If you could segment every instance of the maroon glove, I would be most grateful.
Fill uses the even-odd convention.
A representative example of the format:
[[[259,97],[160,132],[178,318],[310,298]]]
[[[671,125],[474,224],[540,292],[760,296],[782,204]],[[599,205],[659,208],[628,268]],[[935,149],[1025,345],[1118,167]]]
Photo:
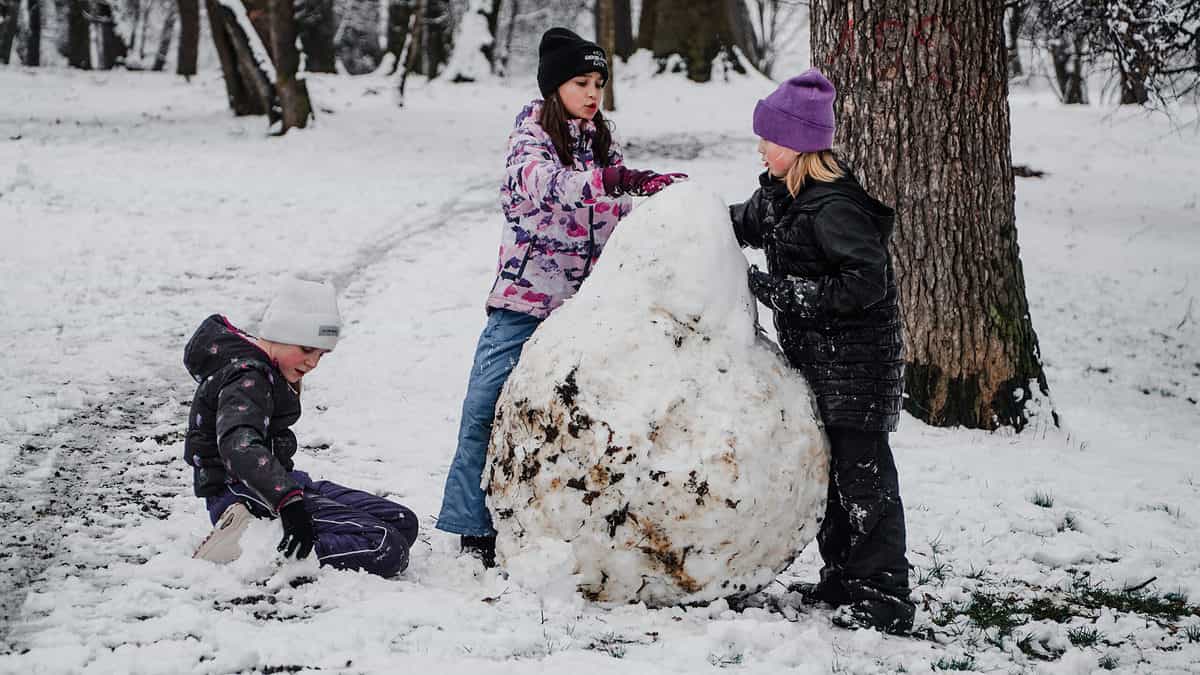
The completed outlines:
[[[602,171],[604,188],[607,195],[615,197],[624,195],[649,196],[658,192],[675,182],[687,179],[687,175],[683,173],[671,173],[661,174],[648,170],[634,170],[619,165],[606,167]]]

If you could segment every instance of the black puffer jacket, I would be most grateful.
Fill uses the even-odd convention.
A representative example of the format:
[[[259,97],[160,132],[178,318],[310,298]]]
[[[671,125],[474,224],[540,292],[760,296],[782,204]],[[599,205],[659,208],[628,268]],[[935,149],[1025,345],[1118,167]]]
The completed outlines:
[[[194,489],[197,496],[213,496],[221,493],[226,483],[241,482],[258,498],[265,509],[272,512],[303,495],[300,486],[289,476],[296,447],[295,434],[289,429],[301,415],[299,395],[292,389],[264,351],[222,316],[213,314],[203,322],[185,347],[184,364],[198,384],[191,407],[185,446],[185,460],[194,470]]]
[[[868,195],[851,173],[834,182],[809,182],[793,200],[784,183],[764,173],[760,178],[761,187],[748,201],[730,207],[732,223],[740,245],[764,249],[773,286],[796,300],[787,305],[792,311],[777,311],[774,317],[780,343],[791,364],[804,374],[815,392],[825,425],[894,432],[898,422],[903,388],[903,348],[897,289],[888,243],[894,224],[894,211]]]

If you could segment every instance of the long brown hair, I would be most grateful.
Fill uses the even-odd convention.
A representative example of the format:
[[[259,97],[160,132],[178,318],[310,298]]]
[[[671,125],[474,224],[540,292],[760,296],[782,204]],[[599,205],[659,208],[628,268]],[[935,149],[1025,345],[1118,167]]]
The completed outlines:
[[[551,92],[545,99],[541,112],[539,122],[552,140],[558,157],[564,166],[569,167],[574,166],[574,159],[571,151],[572,145],[570,132],[568,128],[570,117],[557,92]],[[610,166],[612,141],[610,124],[598,109],[592,120],[596,129],[592,142],[593,159],[600,166]]]

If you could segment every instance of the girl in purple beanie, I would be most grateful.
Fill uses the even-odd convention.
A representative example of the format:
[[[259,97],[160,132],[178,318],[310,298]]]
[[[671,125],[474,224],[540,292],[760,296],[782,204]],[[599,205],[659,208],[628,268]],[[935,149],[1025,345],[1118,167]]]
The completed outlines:
[[[759,178],[760,188],[745,202],[730,207],[733,228],[740,245],[764,249],[768,270],[749,267],[748,284],[758,300],[773,311],[780,344],[790,363],[804,374],[814,391],[831,446],[831,469],[826,513],[817,537],[824,564],[818,583],[794,586],[807,602],[824,602],[838,608],[832,620],[843,627],[869,627],[900,634],[911,628],[915,608],[909,597],[905,525],[896,467],[887,438],[899,421],[903,383],[902,340],[897,290],[888,244],[894,223],[894,211],[867,194],[845,164],[833,153],[835,88],[818,70],[812,69],[781,84],[777,90],[757,104],[752,119],[765,169]]]
[[[605,51],[566,28],[551,28],[541,38],[537,79],[542,98],[530,102],[517,117],[508,144],[505,179],[499,191],[506,221],[502,232],[495,280],[486,302],[487,322],[478,342],[463,407],[456,453],[448,471],[437,529],[460,535],[462,550],[480,558],[486,568],[495,565],[495,531],[486,505],[481,479],[499,393],[538,324],[576,293],[589,275],[619,220],[632,210],[630,195],[651,196],[685,175],[626,169],[621,153],[600,110],[609,69]]]

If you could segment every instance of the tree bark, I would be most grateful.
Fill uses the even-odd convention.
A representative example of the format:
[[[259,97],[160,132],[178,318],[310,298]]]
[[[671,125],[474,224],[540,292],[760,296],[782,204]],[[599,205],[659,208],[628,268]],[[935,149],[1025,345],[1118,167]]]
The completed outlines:
[[[297,41],[293,0],[270,0],[271,53],[273,57],[276,73],[275,85],[282,116],[282,125],[279,134],[286,133],[289,128],[305,128],[312,115],[312,110],[305,81],[296,77],[299,67],[299,52],[296,45]]]
[[[177,74],[188,77],[197,74],[198,53],[200,30],[200,23],[199,0],[178,0],[178,10],[180,22],[180,39],[177,57]]]
[[[1147,84],[1153,65],[1153,60],[1148,50],[1153,39],[1150,35],[1146,35],[1140,27],[1144,17],[1137,14],[1127,5],[1121,5],[1116,8],[1117,14],[1111,23],[1122,23],[1132,28],[1120,31],[1110,31],[1111,38],[1115,43],[1113,47],[1120,75],[1121,95],[1121,104],[1145,104],[1149,102],[1150,94]]]
[[[642,0],[639,21],[638,31],[636,41],[637,48],[652,50],[656,36],[656,21],[658,0]]]
[[[624,59],[628,59],[637,48],[633,33],[632,18],[632,9],[630,0],[613,0],[615,20],[615,40],[614,53]]]
[[[867,11],[862,0],[846,3],[824,0],[812,3],[811,38],[814,60],[837,87],[837,146],[854,167],[867,190],[898,210],[892,248],[902,304],[906,354],[907,411],[933,425],[993,429],[1003,426],[1022,430],[1043,410],[1050,414],[1039,422],[1056,424],[1029,310],[1016,234],[1003,16],[1003,4],[987,0],[875,0]]]
[[[340,34],[336,44],[337,59],[341,62],[347,73],[357,75],[373,72],[379,65],[384,52],[379,45],[380,6],[377,0],[347,0],[343,5],[343,14],[340,18]]]
[[[24,64],[28,66],[40,66],[42,20],[41,0],[27,0],[28,22],[28,33],[24,53]]]
[[[738,46],[746,54],[753,53],[752,38],[747,42],[744,28],[749,26],[748,12],[743,23],[738,12],[747,13],[743,0],[658,0],[643,7],[643,28],[648,9],[654,14],[652,27],[670,27],[670,30],[655,30],[650,46],[655,56],[661,59],[675,53],[683,57],[689,80],[706,83],[711,78],[714,59],[723,56],[737,72],[743,72],[731,49]]]
[[[605,82],[603,107],[605,111],[616,111],[614,79],[615,81],[617,31],[616,0],[596,0],[595,7],[595,17],[596,39],[600,47],[608,54],[609,68],[609,76]]]
[[[232,11],[215,0],[205,0],[206,11],[209,18],[210,30],[222,69],[230,106],[236,115],[256,115],[269,114],[274,104],[274,93],[270,82],[254,60],[248,37],[241,27]]]
[[[1086,90],[1084,86],[1082,68],[1082,60],[1083,38],[1077,36],[1069,40],[1065,37],[1051,41],[1049,49],[1059,91],[1060,101],[1065,104],[1087,104]]]
[[[164,70],[168,59],[171,42],[174,36],[176,17],[176,9],[175,5],[168,3],[164,6],[165,15],[164,13],[163,26],[159,38],[159,43],[156,51],[155,58],[152,68],[155,72],[160,72]]]
[[[86,0],[69,0],[68,8],[67,51],[67,57],[69,66],[82,69],[91,69],[90,38],[90,25],[87,18],[85,4]]]
[[[300,40],[305,56],[305,69],[309,72],[336,73],[337,56],[334,42],[337,29],[333,0],[302,0],[296,4],[296,22]]]
[[[410,36],[410,28],[414,12],[417,8],[417,0],[391,0],[388,4],[387,31],[385,52],[394,56],[395,63],[392,72],[403,65],[405,45]]]
[[[1022,28],[1025,22],[1026,0],[1018,0],[1017,2],[1013,2],[1008,12],[1007,29],[1007,62],[1008,74],[1010,78],[1023,75],[1023,67],[1020,59],[1019,46],[1019,40]]]
[[[92,4],[95,16],[94,22],[98,25],[100,44],[98,54],[99,62],[96,66],[101,70],[110,70],[126,57],[128,49],[123,39],[116,33],[114,16],[111,3],[106,0],[98,0]]]
[[[0,0],[0,64],[10,64],[12,46],[17,33],[18,20],[20,8],[20,0]]]

